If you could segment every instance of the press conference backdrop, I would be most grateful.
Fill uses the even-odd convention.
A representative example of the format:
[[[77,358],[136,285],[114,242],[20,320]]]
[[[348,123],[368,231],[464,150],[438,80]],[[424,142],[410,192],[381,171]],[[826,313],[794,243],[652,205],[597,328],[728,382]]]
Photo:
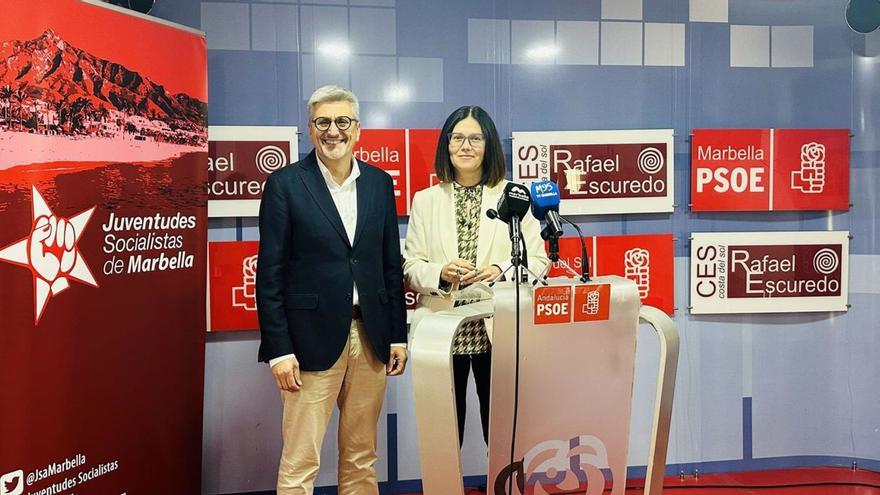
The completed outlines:
[[[880,272],[880,237],[877,192],[880,188],[880,34],[853,34],[844,23],[845,0],[757,1],[698,0],[480,1],[387,0],[159,1],[151,14],[205,30],[209,45],[210,125],[308,126],[305,101],[316,86],[329,82],[351,86],[360,97],[364,128],[438,128],[453,109],[466,103],[486,107],[505,138],[515,131],[674,129],[674,212],[575,217],[588,236],[673,232],[675,239],[675,320],[683,338],[669,457],[672,472],[708,471],[858,462],[863,467],[880,470],[880,403],[875,392],[880,388],[880,293],[874,275]],[[851,210],[831,212],[690,212],[689,132],[696,128],[851,128]],[[849,312],[694,316],[688,312],[689,232],[827,231],[850,231]],[[207,347],[203,489],[210,494],[272,489],[279,449],[280,401],[264,366],[256,363],[257,333],[209,335]],[[410,377],[391,379],[380,432],[379,479],[404,486],[420,477]],[[640,330],[630,466],[645,464],[656,343],[644,327]],[[210,240],[257,240],[256,219],[212,219]],[[485,453],[472,407],[463,454],[466,475],[485,474]],[[327,437],[319,486],[335,483],[335,422]],[[301,135],[300,150],[307,153],[312,145]],[[400,218],[401,237],[406,233],[406,218]],[[510,163],[510,140],[504,142]]]

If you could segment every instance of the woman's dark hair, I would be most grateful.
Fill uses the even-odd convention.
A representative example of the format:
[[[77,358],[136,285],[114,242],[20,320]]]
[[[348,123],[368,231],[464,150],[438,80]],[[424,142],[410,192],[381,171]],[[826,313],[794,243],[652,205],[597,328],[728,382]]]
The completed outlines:
[[[454,170],[449,151],[449,135],[457,124],[468,117],[472,117],[479,123],[485,138],[484,156],[482,166],[482,175],[480,184],[492,187],[496,185],[504,179],[506,168],[502,146],[494,123],[486,111],[478,106],[462,106],[451,113],[446,120],[441,131],[435,155],[435,169],[438,179],[442,182],[452,183],[455,178]]]

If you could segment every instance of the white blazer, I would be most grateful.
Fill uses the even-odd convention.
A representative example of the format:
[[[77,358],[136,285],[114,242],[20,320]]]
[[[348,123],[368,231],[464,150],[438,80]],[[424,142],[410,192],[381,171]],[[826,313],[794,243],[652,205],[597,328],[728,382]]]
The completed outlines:
[[[405,279],[411,288],[420,294],[419,301],[411,322],[411,329],[417,328],[418,323],[426,314],[450,309],[455,305],[450,295],[459,288],[456,282],[449,291],[440,290],[440,274],[443,266],[455,258],[459,258],[453,183],[442,183],[416,193],[411,206],[404,253],[405,261],[403,265]],[[494,187],[483,186],[476,261],[477,268],[497,264],[504,272],[510,265],[511,244],[507,224],[499,220],[487,218],[486,211],[495,208],[507,181],[503,180]],[[528,252],[528,266],[535,273],[541,273],[550,262],[540,235],[540,223],[530,212],[523,220],[521,228]],[[492,337],[492,319],[486,321],[487,333]]]

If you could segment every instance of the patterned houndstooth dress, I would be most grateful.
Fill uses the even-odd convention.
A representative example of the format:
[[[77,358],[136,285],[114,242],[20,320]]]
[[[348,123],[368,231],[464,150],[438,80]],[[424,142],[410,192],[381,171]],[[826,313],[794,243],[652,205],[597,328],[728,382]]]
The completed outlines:
[[[467,187],[454,183],[454,197],[456,216],[456,230],[458,242],[458,254],[459,258],[469,261],[476,266],[476,260],[483,186],[479,185]],[[467,322],[453,340],[453,354],[477,354],[489,352],[490,344],[484,320]],[[469,300],[455,301],[455,307],[474,302]]]

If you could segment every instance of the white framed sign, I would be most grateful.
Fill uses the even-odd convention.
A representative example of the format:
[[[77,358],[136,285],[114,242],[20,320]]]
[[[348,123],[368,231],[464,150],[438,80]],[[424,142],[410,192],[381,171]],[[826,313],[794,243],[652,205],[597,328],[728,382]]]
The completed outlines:
[[[695,314],[846,311],[848,300],[849,231],[820,231],[812,232],[693,233],[691,238],[690,301],[690,313]]]
[[[534,181],[548,179],[558,183],[561,197],[560,210],[561,214],[598,214],[668,212],[673,211],[674,190],[673,171],[674,143],[672,129],[563,131],[513,132],[513,181],[528,184]]]
[[[260,201],[267,177],[270,173],[298,160],[298,148],[297,127],[264,126],[209,126],[208,187],[208,217],[250,217],[258,215]]]

